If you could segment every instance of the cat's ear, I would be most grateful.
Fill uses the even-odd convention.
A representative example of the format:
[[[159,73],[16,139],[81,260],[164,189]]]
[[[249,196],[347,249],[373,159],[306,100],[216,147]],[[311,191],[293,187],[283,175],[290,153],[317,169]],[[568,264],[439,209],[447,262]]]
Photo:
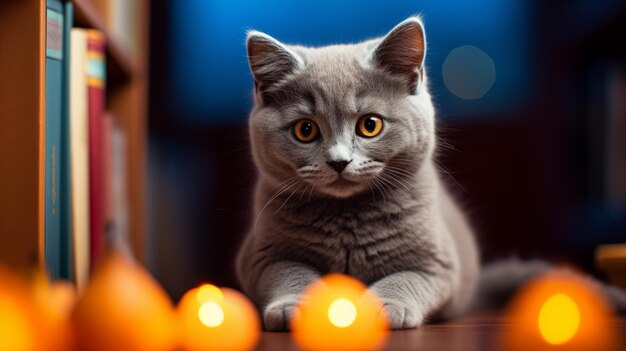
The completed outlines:
[[[247,34],[247,51],[250,68],[254,78],[255,86],[259,93],[263,93],[267,88],[277,83],[293,72],[299,67],[303,65],[302,59],[295,53],[277,40],[266,34],[256,31],[249,31]]]
[[[374,50],[372,54],[372,63],[392,74],[403,77],[411,94],[416,93],[416,88],[420,80],[423,79],[423,69],[426,47],[426,41],[424,29],[422,21],[419,17],[410,17],[399,24],[395,27],[381,40],[379,45]]]

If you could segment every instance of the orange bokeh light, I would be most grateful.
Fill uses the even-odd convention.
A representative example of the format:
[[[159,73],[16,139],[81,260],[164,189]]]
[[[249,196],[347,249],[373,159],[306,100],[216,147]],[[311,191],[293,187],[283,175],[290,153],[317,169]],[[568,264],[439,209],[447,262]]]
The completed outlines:
[[[143,267],[118,253],[114,253],[105,259],[95,272],[90,282],[73,311],[72,320],[76,333],[78,348],[82,350],[101,351],[119,350],[134,351],[152,350],[157,351],[167,351],[175,349],[177,338],[175,324],[175,313],[171,301],[165,292]]]
[[[291,326],[295,342],[305,350],[378,350],[384,346],[388,333],[388,325],[382,310],[382,306],[376,296],[369,292],[364,284],[348,276],[337,274],[331,274],[312,284],[304,293]]]
[[[70,316],[76,302],[76,291],[73,285],[69,282],[63,281],[50,282],[41,271],[35,277],[32,283],[33,301],[40,327],[39,339],[45,340],[46,350],[53,351],[61,351],[72,350],[74,347],[74,336],[70,321]]]
[[[567,271],[554,271],[541,276],[527,284],[512,300],[506,313],[508,324],[503,340],[505,350],[512,351],[531,350],[535,351],[550,350],[593,350],[602,351],[617,350],[618,347],[611,310],[601,294],[593,284],[586,278]]]
[[[25,282],[0,266],[0,350],[38,350],[42,346],[38,342],[38,331],[34,311],[31,307],[32,303],[29,297]]]
[[[575,301],[565,293],[556,293],[549,298],[541,307],[538,318],[538,325],[540,333],[546,342],[554,345],[565,344],[575,336],[580,326],[580,311]]]
[[[181,345],[184,350],[250,350],[255,347],[260,337],[260,322],[255,308],[242,294],[234,290],[226,288],[218,288],[213,285],[205,284],[187,292],[181,300],[178,306],[178,315],[180,331]]]

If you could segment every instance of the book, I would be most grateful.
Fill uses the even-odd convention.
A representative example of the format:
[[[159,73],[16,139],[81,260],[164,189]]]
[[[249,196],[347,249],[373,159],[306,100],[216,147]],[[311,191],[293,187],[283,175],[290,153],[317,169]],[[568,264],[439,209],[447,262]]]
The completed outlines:
[[[107,31],[107,65],[110,61],[116,69],[108,73],[107,81],[113,82],[106,92],[115,98],[110,107],[126,121],[137,121],[142,123],[131,123],[126,131],[131,141],[128,151],[133,161],[132,171],[128,175],[135,182],[141,182],[145,157],[145,112],[147,74],[141,68],[145,60],[145,55],[134,56],[116,37],[113,49],[109,50],[108,36],[114,37],[112,29],[92,4],[95,0],[61,0],[45,1],[0,1],[0,112],[0,191],[2,198],[0,209],[0,265],[8,266],[26,274],[36,267],[46,273],[46,267],[58,266],[50,273],[56,277],[63,277],[67,258],[75,259],[76,254],[67,248],[75,248],[71,204],[73,180],[63,175],[63,170],[72,168],[72,157],[66,158],[67,152],[73,152],[65,148],[65,123],[60,126],[61,147],[54,159],[60,175],[54,175],[59,188],[54,191],[59,211],[60,231],[55,232],[61,237],[51,241],[51,185],[51,161],[50,144],[46,149],[46,132],[46,118],[50,117],[48,124],[53,125],[52,114],[45,112],[53,107],[45,103],[54,101],[53,94],[58,97],[60,86],[52,90],[46,73],[53,74],[55,61],[63,67],[69,65],[68,55],[64,53],[61,59],[53,58],[55,45],[65,51],[72,48],[67,38],[48,40],[48,19],[51,30],[54,25],[58,36],[60,27],[70,27],[73,18],[83,26]],[[134,223],[138,238],[143,234],[144,188],[138,188],[132,192],[132,210],[140,219]],[[142,9],[134,14],[133,23],[146,31],[149,13],[146,2],[133,1]],[[48,235],[46,239],[46,210],[48,210]],[[62,221],[69,218],[70,225],[67,230]],[[71,6],[75,12],[74,16],[66,14]],[[63,235],[68,235],[69,240],[64,242]],[[67,97],[61,93],[63,101]],[[81,216],[88,220],[89,216]]]
[[[104,248],[104,229],[102,200],[102,155],[101,122],[105,104],[105,81],[106,73],[104,52],[105,48],[104,34],[96,30],[87,30],[87,82],[88,106],[89,152],[90,224],[90,258],[92,270],[99,258]]]
[[[71,49],[72,45],[71,40],[71,31],[73,24],[73,4],[66,1],[65,6],[63,33],[63,39],[65,43],[63,48],[65,57],[63,69],[63,75],[65,80],[63,88],[63,107],[62,130],[62,145],[63,151],[62,166],[61,188],[63,201],[61,203],[63,207],[61,214],[61,243],[62,247],[61,266],[62,277],[69,280],[74,280],[72,263],[73,255],[73,238],[71,220],[72,220],[71,203],[71,166],[70,148],[71,144],[70,137],[70,89]]]
[[[70,113],[70,147],[71,169],[71,202],[73,245],[72,267],[74,280],[80,292],[85,288],[89,278],[90,264],[90,221],[89,152],[89,124],[87,86],[87,30],[74,27],[71,32],[71,53],[70,92],[71,96]]]
[[[126,188],[126,140],[123,130],[112,113],[108,112],[104,114],[102,122],[102,161],[103,179],[102,184],[103,214],[105,233],[105,246],[109,249],[114,249],[118,252],[122,252],[129,257],[132,257],[128,235],[128,206]]]
[[[129,234],[129,204],[127,194],[127,166],[126,168],[127,157],[126,153],[127,147],[126,136],[123,129],[119,124],[115,118],[112,118],[110,133],[110,144],[109,148],[110,156],[110,171],[107,175],[111,180],[109,185],[110,193],[109,211],[111,218],[111,224],[109,227],[108,239],[110,246],[132,258]]]
[[[102,167],[102,185],[101,189],[102,193],[102,209],[103,217],[104,239],[104,246],[108,249],[113,229],[114,216],[113,215],[111,186],[112,184],[112,162],[111,135],[114,123],[114,118],[112,114],[105,112],[102,117],[101,123],[102,149],[101,155]]]
[[[136,18],[137,6],[137,0],[114,0],[110,2],[112,8],[111,13],[112,15],[109,19],[109,26],[112,32],[112,36],[119,40],[122,45],[128,49],[132,56],[137,53],[137,35],[136,24],[133,19]]]
[[[67,174],[68,167],[66,157],[67,139],[68,116],[67,116],[69,96],[67,91],[68,75],[66,62],[68,45],[64,31],[68,26],[67,21],[71,21],[71,17],[66,15],[66,10],[71,15],[71,8],[67,9],[72,4],[65,4],[57,0],[47,0],[46,17],[46,58],[45,62],[46,72],[45,83],[46,107],[45,130],[44,207],[44,253],[45,265],[48,276],[52,279],[64,278],[69,280],[68,240],[69,236],[68,227],[67,207],[69,199],[66,198]]]
[[[122,45],[133,55],[137,53],[137,32],[135,18],[137,17],[138,5],[137,0],[92,0],[92,4],[102,16],[103,19],[110,31],[111,36]]]

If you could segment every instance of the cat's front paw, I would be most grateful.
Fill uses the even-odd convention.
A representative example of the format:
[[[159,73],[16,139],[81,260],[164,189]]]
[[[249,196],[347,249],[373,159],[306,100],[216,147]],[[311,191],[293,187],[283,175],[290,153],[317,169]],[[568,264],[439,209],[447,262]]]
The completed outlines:
[[[390,329],[412,329],[420,327],[423,323],[423,316],[416,307],[396,300],[382,299],[383,307],[383,311],[389,323]]]
[[[288,331],[290,322],[295,313],[297,312],[298,298],[295,296],[288,296],[272,302],[266,307],[263,313],[263,320],[264,326],[267,331]]]

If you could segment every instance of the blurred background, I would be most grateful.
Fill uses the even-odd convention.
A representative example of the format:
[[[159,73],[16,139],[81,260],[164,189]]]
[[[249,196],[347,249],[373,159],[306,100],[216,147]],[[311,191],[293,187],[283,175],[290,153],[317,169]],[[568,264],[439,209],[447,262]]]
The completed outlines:
[[[250,202],[256,174],[250,158],[246,122],[252,102],[252,79],[248,70],[245,48],[245,30],[252,29],[263,31],[286,43],[317,45],[360,41],[382,35],[411,14],[421,14],[425,21],[428,45],[426,64],[437,112],[441,140],[439,161],[450,183],[467,210],[478,235],[485,261],[513,256],[525,258],[543,258],[574,264],[596,274],[592,253],[599,243],[626,242],[626,36],[626,1],[611,0],[506,0],[372,1],[344,0],[340,1],[164,0],[151,2],[149,112],[148,207],[147,264],[175,300],[196,284],[207,281],[226,286],[237,286],[233,264],[237,249],[250,223]]]

